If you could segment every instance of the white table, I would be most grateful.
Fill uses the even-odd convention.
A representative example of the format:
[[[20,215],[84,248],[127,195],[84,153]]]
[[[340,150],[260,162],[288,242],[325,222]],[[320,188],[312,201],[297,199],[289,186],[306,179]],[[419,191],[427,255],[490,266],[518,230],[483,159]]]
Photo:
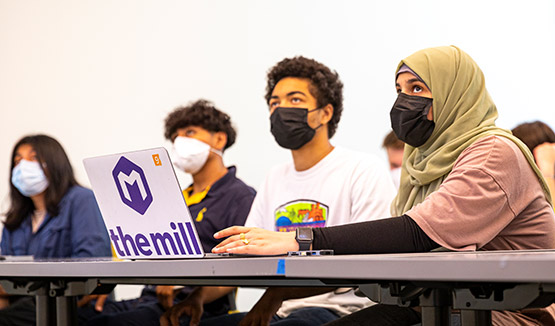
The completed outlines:
[[[359,286],[362,292],[375,301],[406,306],[416,303],[422,307],[423,325],[443,325],[451,308],[460,309],[463,325],[486,325],[491,322],[491,310],[516,309],[545,306],[555,301],[555,251],[500,251],[496,252],[450,252],[399,254],[296,257],[273,257],[171,260],[113,261],[109,259],[46,261],[5,261],[0,263],[0,277],[2,285],[11,293],[37,295],[37,316],[41,325],[51,325],[54,321],[52,310],[48,303],[55,297],[58,325],[70,325],[74,319],[74,297],[78,295],[107,292],[117,284],[177,284],[200,285],[275,286]]]

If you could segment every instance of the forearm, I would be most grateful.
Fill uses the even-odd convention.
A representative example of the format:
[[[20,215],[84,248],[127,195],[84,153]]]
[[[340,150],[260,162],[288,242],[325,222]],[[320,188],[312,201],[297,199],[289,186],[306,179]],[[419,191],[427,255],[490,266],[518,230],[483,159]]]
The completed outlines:
[[[196,287],[190,295],[198,295],[201,299],[203,304],[210,303],[224,296],[233,291],[237,287],[226,287],[220,286],[222,287],[208,286],[204,286],[200,287]]]
[[[266,290],[264,296],[270,296],[276,300],[284,301],[284,300],[305,298],[308,297],[326,293],[335,290],[335,288],[325,287],[271,287]]]
[[[9,306],[9,297],[10,295],[6,293],[2,286],[0,284],[0,310],[5,308]]]
[[[429,238],[423,231],[410,217],[403,215],[404,216],[379,220],[325,228],[313,228],[314,234],[313,250],[328,249],[333,249],[336,254],[361,254],[384,253],[409,252],[425,252],[440,246]]]
[[[10,294],[9,294],[5,291],[1,285],[0,286],[0,298],[6,298],[10,296]]]

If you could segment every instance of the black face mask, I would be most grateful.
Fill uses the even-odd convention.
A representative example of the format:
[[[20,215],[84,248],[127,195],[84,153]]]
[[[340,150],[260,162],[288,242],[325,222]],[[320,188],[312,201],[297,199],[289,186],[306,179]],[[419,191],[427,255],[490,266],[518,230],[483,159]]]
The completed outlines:
[[[433,103],[433,99],[424,97],[407,95],[403,93],[399,93],[398,97],[393,106],[390,112],[391,125],[393,130],[399,139],[408,144],[414,147],[418,147],[422,145],[428,140],[432,133],[435,126],[434,122],[427,119],[427,115]]]
[[[271,125],[271,132],[279,145],[284,148],[294,150],[298,149],[306,144],[314,137],[316,129],[322,126],[322,124],[315,129],[313,129],[308,125],[307,120],[308,113],[322,109],[318,108],[311,110],[300,108],[291,108],[279,107],[274,110],[270,117]]]

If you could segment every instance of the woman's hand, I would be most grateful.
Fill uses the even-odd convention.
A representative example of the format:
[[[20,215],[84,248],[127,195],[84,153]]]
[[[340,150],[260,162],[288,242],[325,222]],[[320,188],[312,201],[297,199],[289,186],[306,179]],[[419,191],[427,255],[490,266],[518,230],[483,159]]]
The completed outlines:
[[[285,254],[290,251],[299,251],[299,246],[295,238],[295,232],[275,232],[257,228],[238,226],[233,226],[218,232],[213,236],[217,239],[228,237],[215,247],[211,252],[218,253],[233,253],[242,254],[265,255],[274,255]]]

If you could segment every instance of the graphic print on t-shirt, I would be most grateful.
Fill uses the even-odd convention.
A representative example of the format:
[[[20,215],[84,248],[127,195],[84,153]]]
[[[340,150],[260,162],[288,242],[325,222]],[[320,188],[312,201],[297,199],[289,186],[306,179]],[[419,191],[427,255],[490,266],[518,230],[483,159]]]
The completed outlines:
[[[292,231],[299,227],[324,227],[328,218],[328,213],[329,209],[327,205],[313,200],[303,199],[292,201],[279,206],[275,211],[274,215],[275,219],[275,230],[281,232]]]

